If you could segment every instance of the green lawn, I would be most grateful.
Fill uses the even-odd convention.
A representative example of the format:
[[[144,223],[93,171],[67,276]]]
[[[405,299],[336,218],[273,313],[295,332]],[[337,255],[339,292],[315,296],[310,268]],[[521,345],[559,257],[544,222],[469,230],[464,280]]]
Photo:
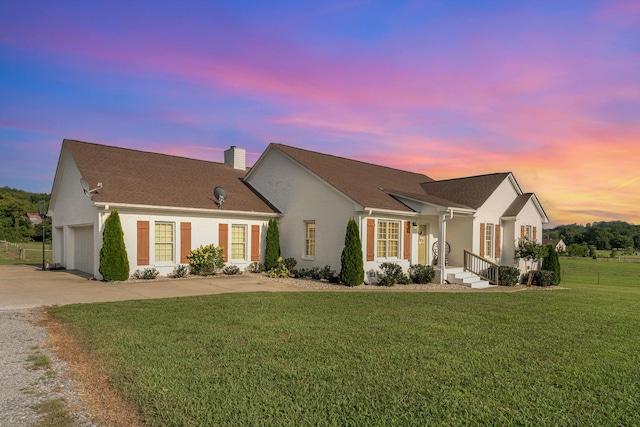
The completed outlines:
[[[530,290],[513,293],[267,293],[218,295],[203,297],[66,306],[53,309],[54,315],[64,320],[86,349],[98,357],[117,389],[138,407],[144,422],[151,426],[272,425],[640,425],[640,285],[582,285],[571,277],[565,277],[566,290]],[[564,268],[575,261],[562,259]],[[633,274],[640,274],[639,264]]]
[[[17,265],[21,264],[36,265],[42,265],[42,242],[29,242],[24,243],[25,251],[25,259],[20,259],[16,247],[11,247],[9,251],[5,252],[5,247],[4,243],[0,243],[0,265]],[[52,258],[51,243],[45,243],[45,259],[50,262]]]

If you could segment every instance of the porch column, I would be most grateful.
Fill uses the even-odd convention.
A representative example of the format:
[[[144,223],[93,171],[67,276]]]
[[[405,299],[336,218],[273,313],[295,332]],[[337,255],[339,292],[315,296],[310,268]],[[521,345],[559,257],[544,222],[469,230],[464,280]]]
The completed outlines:
[[[440,284],[443,284],[446,276],[446,214],[439,214],[439,227],[438,250],[438,261],[440,269]]]

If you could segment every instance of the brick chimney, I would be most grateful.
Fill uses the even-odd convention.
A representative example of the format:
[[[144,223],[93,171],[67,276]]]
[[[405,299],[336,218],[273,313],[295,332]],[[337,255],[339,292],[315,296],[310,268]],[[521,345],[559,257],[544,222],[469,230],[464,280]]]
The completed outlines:
[[[224,151],[224,163],[234,168],[235,169],[246,170],[246,150],[232,145],[229,149]]]

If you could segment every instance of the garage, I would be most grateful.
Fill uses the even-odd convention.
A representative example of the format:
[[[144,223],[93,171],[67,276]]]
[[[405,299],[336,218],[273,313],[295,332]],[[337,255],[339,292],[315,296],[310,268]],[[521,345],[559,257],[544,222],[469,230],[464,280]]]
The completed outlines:
[[[82,227],[74,227],[74,269],[93,275],[94,273],[94,239],[93,226],[86,226]]]

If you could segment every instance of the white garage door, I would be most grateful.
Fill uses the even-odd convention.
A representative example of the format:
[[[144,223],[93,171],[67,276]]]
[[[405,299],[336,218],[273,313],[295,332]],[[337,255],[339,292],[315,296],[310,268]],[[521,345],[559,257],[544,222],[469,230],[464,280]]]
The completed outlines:
[[[94,250],[93,237],[93,226],[89,226],[85,227],[80,227],[74,228],[74,269],[91,274],[94,274],[93,265]]]

